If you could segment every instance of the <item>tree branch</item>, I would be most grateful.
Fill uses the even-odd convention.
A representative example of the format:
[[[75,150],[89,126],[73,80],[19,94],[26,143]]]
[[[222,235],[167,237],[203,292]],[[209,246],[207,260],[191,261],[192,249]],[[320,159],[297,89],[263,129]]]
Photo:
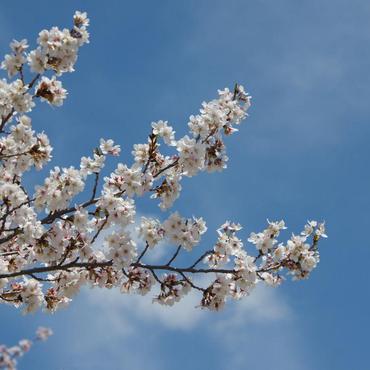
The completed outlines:
[[[168,266],[175,260],[179,253],[181,249],[181,245],[179,245],[174,254],[171,258],[167,263],[166,266]]]

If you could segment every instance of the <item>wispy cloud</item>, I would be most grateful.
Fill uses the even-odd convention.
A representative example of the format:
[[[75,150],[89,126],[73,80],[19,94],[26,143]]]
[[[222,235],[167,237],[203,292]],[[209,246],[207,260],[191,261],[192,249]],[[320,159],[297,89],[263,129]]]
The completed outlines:
[[[214,313],[196,308],[199,303],[200,296],[193,292],[173,307],[165,307],[152,303],[152,297],[130,296],[120,294],[118,290],[109,291],[96,289],[84,292],[83,305],[88,307],[88,317],[93,318],[93,332],[99,336],[80,335],[78,352],[94,356],[96,350],[106,348],[117,358],[117,352],[126,354],[124,358],[125,368],[134,364],[136,359],[149,369],[156,369],[159,362],[155,356],[152,363],[150,355],[151,351],[160,359],[165,348],[159,344],[167,341],[169,336],[174,339],[182,333],[186,335],[200,331],[204,337],[213,347],[221,368],[244,369],[248,366],[259,364],[258,370],[273,367],[280,370],[309,368],[302,365],[305,357],[303,346],[298,339],[300,337],[299,328],[295,324],[294,313],[286,300],[275,289],[258,287],[250,296],[239,302],[230,302],[225,312]],[[151,349],[140,347],[141,337],[150,342]],[[90,321],[86,316],[75,319],[76,323]],[[163,363],[161,369],[168,369]],[[269,356],[265,359],[266,350]],[[114,364],[112,359],[107,362]]]
[[[193,329],[206,316],[204,311],[195,308],[199,305],[200,298],[196,293],[191,293],[185,297],[181,302],[172,307],[164,307],[158,304],[152,303],[154,293],[150,293],[146,296],[131,295],[127,296],[122,294],[117,290],[111,291],[96,290],[87,292],[87,298],[91,306],[101,312],[105,312],[104,317],[109,317],[111,320],[112,327],[124,327],[128,334],[139,328],[143,329],[143,326],[147,325],[151,326],[153,325],[165,329],[183,330],[187,331]],[[124,321],[129,318],[130,324],[122,322],[122,325],[116,325],[122,317]]]
[[[267,370],[272,368],[276,370],[305,370],[311,368],[308,362],[304,344],[298,323],[295,318],[294,312],[286,300],[274,289],[263,287],[259,287],[246,299],[231,307],[226,317],[215,323],[210,331],[216,344],[223,353],[222,359],[225,367],[235,370],[242,370],[256,367],[260,370]]]

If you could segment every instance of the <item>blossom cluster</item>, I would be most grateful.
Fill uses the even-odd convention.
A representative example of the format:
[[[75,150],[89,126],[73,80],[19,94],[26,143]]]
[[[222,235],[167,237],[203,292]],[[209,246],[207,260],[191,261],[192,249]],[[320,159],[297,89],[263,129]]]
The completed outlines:
[[[309,221],[299,236],[293,234],[286,244],[278,242],[277,238],[281,230],[286,229],[285,224],[282,220],[278,222],[268,222],[268,227],[260,233],[251,233],[248,241],[256,246],[257,254],[253,256],[248,254],[243,247],[243,242],[235,235],[242,227],[238,224],[227,222],[218,230],[219,237],[212,251],[204,258],[211,268],[220,268],[229,263],[232,258],[234,266],[233,272],[219,275],[212,285],[204,293],[202,305],[217,310],[223,306],[228,296],[237,299],[249,294],[259,281],[271,286],[277,286],[285,279],[284,273],[292,275],[294,279],[306,279],[319,261],[319,253],[317,247],[317,243],[319,239],[326,236],[324,223],[318,223],[314,221]],[[311,237],[311,243],[308,242]]]
[[[7,54],[1,64],[1,68],[6,70],[9,78],[19,77],[12,82],[9,82],[4,79],[0,82],[0,115],[3,119],[8,116],[10,119],[14,112],[20,114],[30,112],[35,105],[34,98],[39,97],[44,100],[53,105],[58,106],[62,105],[67,93],[60,82],[56,77],[66,72],[70,72],[74,71],[74,65],[76,62],[79,49],[84,44],[89,42],[89,35],[86,28],[89,24],[89,20],[86,13],[76,12],[74,16],[74,23],[73,28],[60,30],[57,26],[49,30],[44,30],[40,32],[37,41],[38,45],[36,49],[26,52],[29,47],[27,39],[19,41],[14,40],[10,44],[11,54]],[[30,71],[38,74],[28,83],[25,82],[25,66],[29,67]],[[32,89],[41,76],[47,71],[51,71],[55,74],[50,78],[43,76],[35,88],[34,93]]]
[[[143,197],[157,199],[161,210],[165,211],[173,206],[181,191],[183,178],[192,177],[201,172],[223,171],[227,164],[225,137],[237,132],[240,124],[247,116],[252,99],[238,83],[231,89],[219,90],[216,99],[202,103],[199,114],[190,116],[187,135],[179,138],[168,121],[153,122],[146,142],[135,144],[132,151],[132,163],[119,163],[111,174],[102,174],[107,158],[119,156],[121,148],[111,140],[102,139],[91,155],[82,157],[79,166],[66,168],[54,167],[41,184],[31,191],[23,176],[26,171],[42,169],[51,159],[52,148],[46,134],[33,132],[31,118],[24,114],[30,112],[38,100],[43,100],[54,106],[60,106],[68,95],[59,78],[64,73],[73,71],[80,47],[88,42],[87,27],[89,23],[86,13],[75,12],[72,28],[60,30],[56,27],[40,32],[35,50],[27,53],[28,42],[24,40],[11,42],[12,53],[6,56],[2,66],[15,81],[9,82],[4,79],[0,86],[0,302],[22,308],[25,314],[41,309],[52,312],[67,305],[83,286],[106,288],[118,287],[122,293],[154,294],[154,301],[164,305],[173,305],[194,288],[202,293],[201,307],[218,310],[222,308],[228,298],[238,299],[249,294],[258,282],[276,286],[289,274],[295,279],[306,279],[319,262],[318,241],[325,236],[325,224],[309,221],[300,235],[293,235],[286,243],[278,242],[279,233],[285,228],[284,222],[270,222],[264,231],[251,234],[248,240],[256,249],[249,255],[237,233],[242,229],[239,224],[227,222],[218,230],[218,238],[213,248],[201,253],[201,238],[208,229],[202,217],[187,218],[174,211],[163,219],[147,217],[136,220],[136,198]],[[153,265],[144,261],[152,250],[167,249],[170,244],[177,248],[163,263]],[[194,262],[184,267],[179,267],[177,257],[182,253],[191,253],[200,251]],[[215,276],[207,287],[199,286],[197,275]],[[28,84],[24,68],[27,64],[34,75]],[[76,202],[77,196],[86,198],[85,202]]]
[[[22,339],[17,343],[19,344],[11,347],[8,347],[4,345],[0,345],[0,370],[16,370],[17,366],[17,360],[30,350],[33,344],[31,340],[26,339]],[[46,341],[53,333],[51,329],[43,327],[39,327],[36,332],[35,341]]]

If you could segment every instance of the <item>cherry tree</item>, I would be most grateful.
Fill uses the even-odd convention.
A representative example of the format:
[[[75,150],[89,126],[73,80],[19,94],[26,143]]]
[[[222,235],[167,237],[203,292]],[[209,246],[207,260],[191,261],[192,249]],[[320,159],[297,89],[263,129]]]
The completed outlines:
[[[224,138],[237,132],[240,124],[247,116],[252,99],[242,86],[237,84],[231,89],[219,90],[215,99],[201,104],[199,114],[189,116],[189,134],[177,138],[173,127],[166,121],[153,122],[146,141],[134,145],[132,150],[133,162],[128,164],[119,163],[113,173],[103,175],[104,166],[109,157],[120,155],[120,146],[109,139],[102,139],[89,156],[81,157],[80,167],[52,168],[42,184],[31,191],[23,176],[27,171],[41,170],[52,158],[52,149],[46,133],[35,133],[29,114],[38,102],[61,107],[68,94],[61,81],[63,74],[74,71],[79,49],[89,42],[87,13],[77,11],[74,15],[72,28],[43,30],[38,35],[36,48],[29,51],[28,40],[14,41],[10,44],[11,51],[0,65],[9,75],[0,82],[0,303],[22,308],[25,314],[41,309],[51,312],[67,305],[83,286],[120,289],[122,293],[152,294],[154,303],[172,306],[192,290],[199,291],[200,307],[214,310],[220,310],[228,299],[240,299],[249,295],[257,284],[280,285],[289,275],[295,280],[306,279],[319,262],[318,242],[326,237],[324,223],[309,220],[301,232],[294,234],[286,241],[278,241],[281,231],[286,229],[284,221],[268,221],[265,230],[251,233],[247,241],[251,246],[248,252],[238,234],[242,226],[228,220],[218,229],[216,243],[208,249],[200,246],[202,235],[208,230],[202,217],[187,218],[176,212],[164,213],[163,220],[147,217],[136,220],[135,200],[139,197],[147,197],[157,201],[162,212],[171,209],[180,195],[182,178],[195,176],[201,172],[223,171],[228,163]],[[168,245],[173,245],[174,251],[156,264],[148,262],[148,255],[160,247],[172,252]],[[194,255],[191,263],[184,265],[178,263],[180,254]],[[1,359],[17,357],[2,346]],[[84,202],[76,202],[76,196],[84,196]],[[22,353],[29,347],[20,345]]]

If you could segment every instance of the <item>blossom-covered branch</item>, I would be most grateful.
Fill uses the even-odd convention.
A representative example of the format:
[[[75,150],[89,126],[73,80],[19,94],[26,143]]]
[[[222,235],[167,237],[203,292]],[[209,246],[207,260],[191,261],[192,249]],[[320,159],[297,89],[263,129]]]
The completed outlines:
[[[21,339],[17,346],[8,347],[4,345],[0,345],[0,370],[16,370],[17,366],[17,360],[30,350],[33,344],[32,340],[25,339]],[[43,327],[39,327],[36,332],[36,335],[34,341],[45,341],[53,334],[51,329]]]
[[[219,310],[228,298],[240,298],[248,294],[259,282],[276,286],[289,274],[295,279],[307,278],[319,261],[318,242],[325,234],[324,224],[310,220],[299,235],[293,235],[285,244],[276,239],[285,227],[284,221],[269,222],[265,231],[251,234],[248,240],[254,247],[255,252],[248,253],[237,233],[242,226],[228,221],[219,228],[217,242],[205,251],[195,252],[207,228],[203,218],[184,218],[177,212],[170,213],[164,220],[143,217],[137,222],[135,198],[145,196],[159,200],[159,208],[164,211],[172,207],[181,192],[181,182],[184,177],[192,177],[203,171],[211,172],[224,170],[228,161],[224,138],[238,131],[237,126],[246,118],[251,99],[242,86],[237,84],[231,89],[220,90],[216,99],[203,103],[199,113],[188,120],[189,133],[177,139],[174,129],[165,121],[153,122],[147,142],[133,145],[133,164],[119,163],[113,173],[104,177],[102,173],[107,157],[120,155],[120,147],[111,140],[100,139],[100,144],[89,157],[82,157],[79,168],[53,168],[44,182],[31,193],[22,178],[26,171],[43,168],[51,159],[52,148],[45,133],[35,134],[30,117],[24,114],[31,111],[39,99],[57,107],[62,105],[67,93],[59,79],[64,73],[73,71],[79,48],[88,42],[88,19],[86,13],[76,12],[72,28],[61,30],[56,27],[39,32],[37,49],[27,52],[28,42],[24,40],[11,42],[12,53],[6,56],[2,66],[15,81],[2,80],[0,87],[0,200],[0,302],[23,307],[24,312],[32,312],[41,307],[51,312],[67,304],[82,286],[111,288],[119,287],[122,292],[145,294],[153,290],[154,300],[162,304],[172,305],[194,288],[202,293],[201,307]],[[168,243],[177,247],[174,254],[166,257],[163,263],[149,264],[146,259],[153,249],[167,248]],[[183,266],[178,263],[178,257],[183,251],[197,253],[193,263]],[[213,279],[204,285],[196,278],[200,275],[213,275]],[[76,203],[75,197],[81,193],[86,196],[84,202]],[[91,176],[92,188],[86,191],[86,183]]]

